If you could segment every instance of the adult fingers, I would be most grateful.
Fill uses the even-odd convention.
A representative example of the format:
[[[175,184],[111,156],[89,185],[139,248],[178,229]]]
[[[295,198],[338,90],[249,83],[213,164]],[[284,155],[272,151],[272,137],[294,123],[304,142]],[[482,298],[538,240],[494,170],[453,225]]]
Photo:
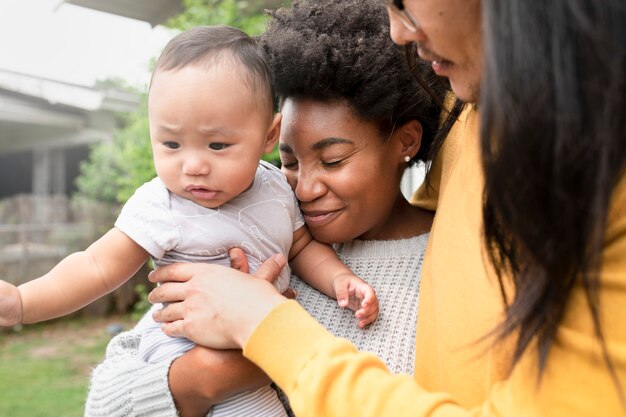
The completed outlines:
[[[184,330],[184,320],[177,320],[177,321],[165,323],[162,323],[161,326],[162,331],[167,335],[171,337],[186,337]]]
[[[173,264],[162,266],[151,272],[148,276],[149,280],[154,283],[171,282],[181,282],[188,281],[193,275],[193,271],[205,264],[197,263],[176,263]]]
[[[294,299],[297,297],[298,293],[295,289],[289,288],[288,288],[281,294],[286,298],[290,299]]]
[[[276,254],[266,260],[259,268],[254,274],[255,277],[263,279],[271,283],[275,281],[286,264],[286,258],[281,254]]]
[[[245,273],[249,273],[249,266],[247,258],[243,250],[238,247],[233,247],[229,252],[230,261],[231,265],[231,268],[238,270]]]
[[[181,303],[171,303],[161,309],[154,311],[152,315],[153,319],[158,322],[172,322],[183,319],[183,307]]]
[[[166,282],[153,289],[148,295],[149,302],[153,304],[158,303],[171,303],[183,300],[185,299],[186,291],[186,283],[176,282]]]

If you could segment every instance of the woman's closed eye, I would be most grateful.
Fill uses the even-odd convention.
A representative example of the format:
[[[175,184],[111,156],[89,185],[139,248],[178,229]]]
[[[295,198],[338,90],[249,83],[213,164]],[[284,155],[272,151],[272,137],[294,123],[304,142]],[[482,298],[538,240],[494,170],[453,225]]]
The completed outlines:
[[[281,159],[281,164],[282,168],[284,168],[288,170],[294,170],[298,168],[298,162],[297,160],[289,159]]]
[[[335,160],[325,161],[321,161],[322,165],[327,168],[332,168],[340,166],[344,161],[344,159],[337,159]]]

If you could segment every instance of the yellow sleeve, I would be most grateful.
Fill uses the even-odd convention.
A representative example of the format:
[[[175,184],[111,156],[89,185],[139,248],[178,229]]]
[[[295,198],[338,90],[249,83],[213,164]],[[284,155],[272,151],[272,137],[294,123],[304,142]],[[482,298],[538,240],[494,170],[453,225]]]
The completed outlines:
[[[557,334],[557,341],[553,344],[543,375],[538,377],[535,349],[531,346],[506,380],[494,384],[480,406],[469,410],[461,407],[448,394],[427,392],[410,377],[391,375],[378,358],[371,354],[358,352],[348,341],[331,336],[294,301],[281,304],[259,325],[245,347],[244,354],[263,369],[288,395],[297,416],[420,417],[494,416],[512,417],[535,416],[555,417],[626,416],[626,405],[621,402],[616,383],[608,369],[594,331],[585,297],[581,288],[576,288]],[[602,329],[615,374],[623,390],[626,385],[626,278],[626,177],[616,191],[609,217],[601,273],[600,302]]]
[[[446,394],[430,394],[421,389],[409,375],[396,376],[390,375],[382,362],[373,354],[358,352],[354,346],[346,340],[334,337],[305,312],[294,300],[277,306],[255,331],[244,349],[244,355],[263,368],[288,396],[294,413],[299,417],[328,416],[393,417],[405,416],[428,416],[433,405],[437,404],[450,412],[450,416],[463,416],[462,412]],[[420,397],[424,397],[424,401],[419,401]]]

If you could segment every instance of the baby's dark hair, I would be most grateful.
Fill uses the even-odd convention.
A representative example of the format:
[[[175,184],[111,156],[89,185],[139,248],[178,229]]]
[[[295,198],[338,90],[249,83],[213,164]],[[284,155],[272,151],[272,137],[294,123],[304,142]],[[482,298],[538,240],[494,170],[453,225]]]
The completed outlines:
[[[239,29],[224,25],[200,26],[194,27],[181,33],[169,41],[157,61],[152,78],[159,72],[164,71],[178,70],[193,65],[200,65],[208,68],[217,63],[222,63],[226,60],[230,60],[235,70],[238,68],[242,69],[242,78],[252,94],[258,98],[260,104],[271,112],[275,109],[273,87],[271,73],[263,55],[255,40]]]
[[[365,120],[377,123],[382,133],[388,136],[394,128],[414,119],[420,121],[423,129],[422,146],[414,160],[426,160],[434,137],[438,129],[442,104],[447,90],[437,78],[428,64],[419,61],[417,70],[430,88],[432,96],[416,82],[402,49],[390,39],[388,15],[384,6],[379,0],[320,0],[302,1],[294,0],[291,7],[270,12],[272,18],[266,31],[260,38],[260,44],[265,53],[274,78],[274,87],[280,103],[287,98],[303,98],[326,101],[346,100],[358,116]]]

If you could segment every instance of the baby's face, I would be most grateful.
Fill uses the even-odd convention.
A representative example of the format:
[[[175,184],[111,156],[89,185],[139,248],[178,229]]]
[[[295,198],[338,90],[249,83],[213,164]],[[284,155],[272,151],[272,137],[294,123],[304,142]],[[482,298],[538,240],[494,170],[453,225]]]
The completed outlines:
[[[261,155],[270,150],[273,144],[266,141],[272,122],[271,114],[261,106],[239,76],[241,69],[232,67],[226,62],[207,68],[193,66],[182,69],[157,73],[153,78],[149,96],[149,120],[152,149],[157,174],[171,192],[205,207],[216,208],[236,197],[251,186]]]

